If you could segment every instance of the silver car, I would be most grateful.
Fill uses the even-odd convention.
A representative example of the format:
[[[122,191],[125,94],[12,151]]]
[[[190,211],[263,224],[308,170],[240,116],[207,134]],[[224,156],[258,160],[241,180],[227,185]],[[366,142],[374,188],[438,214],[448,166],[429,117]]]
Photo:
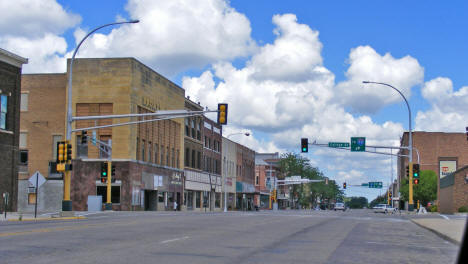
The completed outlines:
[[[345,211],[346,209],[344,203],[336,203],[334,207],[334,211],[340,210]]]
[[[389,213],[393,213],[397,210],[390,205],[386,204],[377,204],[377,205],[373,207],[374,212],[377,213],[385,213],[385,214]]]

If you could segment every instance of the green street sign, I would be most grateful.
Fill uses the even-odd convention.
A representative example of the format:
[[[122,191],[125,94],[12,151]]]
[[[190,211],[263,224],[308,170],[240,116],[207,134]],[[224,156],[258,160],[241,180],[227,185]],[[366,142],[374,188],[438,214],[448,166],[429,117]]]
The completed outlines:
[[[383,187],[383,183],[381,182],[369,182],[368,185],[369,188],[377,188],[381,189]],[[365,186],[364,183],[363,186]]]
[[[351,137],[351,151],[365,151],[365,137]]]
[[[328,147],[337,148],[346,147],[350,147],[350,144],[346,142],[329,142],[328,145]]]

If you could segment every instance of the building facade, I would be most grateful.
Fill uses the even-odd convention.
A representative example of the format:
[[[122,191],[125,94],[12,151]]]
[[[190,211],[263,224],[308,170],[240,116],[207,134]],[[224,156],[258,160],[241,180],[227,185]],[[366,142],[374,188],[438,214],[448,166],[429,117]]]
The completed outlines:
[[[440,213],[447,214],[452,214],[458,212],[461,207],[468,207],[468,166],[463,166],[465,167],[460,168],[454,172],[448,175],[440,180],[440,190],[439,209]]]
[[[101,195],[105,204],[107,186],[101,177],[101,169],[104,163],[110,160],[115,167],[115,175],[112,182],[111,197],[114,210],[179,210],[183,202],[184,119],[177,119],[151,121],[137,124],[102,128],[90,130],[86,134],[80,132],[73,133],[71,142],[74,154],[71,188],[71,199],[73,203],[73,210],[87,210],[88,199]],[[132,58],[106,58],[104,59],[78,59],[74,60],[72,102],[73,116],[85,116],[153,113],[159,110],[184,110],[184,90],[140,62]],[[42,170],[44,175],[48,175],[49,162],[54,160],[56,143],[65,134],[66,90],[68,72],[61,75],[33,75],[30,79],[41,79],[43,84],[30,83],[30,87],[37,85],[35,92],[42,96],[30,96],[29,101],[31,106],[38,105],[44,97],[59,104],[49,109],[49,105],[38,109],[30,119],[25,119],[25,127],[44,126],[44,124],[35,124],[35,118],[42,122],[47,121],[43,135],[36,138],[29,137],[30,165],[28,171]],[[80,120],[73,123],[74,129],[153,119],[155,117],[131,117],[116,119]],[[110,158],[104,146],[98,142],[112,143],[112,155]],[[53,111],[58,114],[44,119],[49,111]],[[92,136],[96,138],[98,144],[93,144]],[[52,83],[56,91],[47,84]],[[43,147],[39,141],[45,139]]]
[[[222,181],[223,201],[222,207],[224,208],[224,200],[227,196],[226,206],[228,210],[233,210],[236,206],[236,191],[237,159],[236,152],[237,154],[237,143],[234,142],[224,137],[222,139],[222,176],[223,174]]]
[[[1,202],[0,207],[0,211],[16,211],[18,194],[17,190],[18,178],[18,165],[24,160],[20,151],[20,119],[21,97],[21,77],[22,65],[27,63],[28,60],[17,55],[0,48],[0,196]]]
[[[254,197],[256,193],[255,184],[254,186],[255,178],[255,151],[252,150],[240,144],[236,144],[237,148],[236,149],[237,166],[236,171],[237,175],[236,176],[236,208],[239,210],[254,210]]]
[[[442,179],[459,169],[468,165],[468,142],[464,133],[425,132],[421,132],[417,131],[412,133],[413,149],[413,163],[418,163],[418,152],[419,154],[419,158],[420,170],[433,170],[438,176],[438,186],[437,197],[438,201],[445,198],[441,197],[440,188],[440,183]],[[398,182],[400,183],[407,180],[406,173],[406,167],[408,164],[408,158],[399,156],[398,159]],[[408,146],[408,132],[405,131],[401,139],[400,146]],[[398,154],[408,155],[408,150],[401,150]],[[418,203],[414,200],[414,204]]]

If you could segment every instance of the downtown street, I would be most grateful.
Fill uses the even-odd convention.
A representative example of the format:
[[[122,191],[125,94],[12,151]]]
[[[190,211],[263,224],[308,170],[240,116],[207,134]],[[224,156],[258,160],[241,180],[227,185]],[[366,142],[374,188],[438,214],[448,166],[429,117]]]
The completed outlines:
[[[86,215],[87,219],[66,221],[58,220],[24,222],[0,221],[0,253],[3,263],[150,263],[336,263],[454,263],[458,253],[458,246],[413,223],[410,219],[423,218],[428,219],[435,218],[442,219],[439,214],[431,214],[422,216],[403,213],[394,215],[376,214],[371,210],[364,209],[341,212],[300,210],[214,213],[172,212],[106,212]]]

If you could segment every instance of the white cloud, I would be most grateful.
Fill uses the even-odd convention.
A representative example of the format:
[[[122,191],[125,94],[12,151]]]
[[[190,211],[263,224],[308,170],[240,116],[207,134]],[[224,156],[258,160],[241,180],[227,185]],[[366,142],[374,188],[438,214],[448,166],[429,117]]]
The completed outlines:
[[[93,34],[80,50],[81,57],[104,57],[129,56],[138,58],[163,75],[173,75],[181,71],[193,68],[200,68],[219,60],[229,60],[241,56],[248,56],[256,47],[255,43],[250,36],[251,30],[249,20],[230,6],[228,2],[223,0],[214,0],[200,1],[195,4],[189,0],[175,0],[171,1],[159,0],[130,0],[125,7],[132,19],[140,19],[140,24],[123,25],[112,30],[108,35],[102,34]]]
[[[424,71],[416,59],[410,56],[406,56],[402,58],[394,58],[389,52],[382,56],[369,46],[361,46],[352,49],[348,60],[350,65],[346,73],[348,80],[339,83],[335,88],[340,95],[337,99],[340,103],[350,107],[357,112],[362,113],[374,113],[389,104],[397,102],[402,100],[401,96],[395,91],[389,87],[373,84],[363,84],[362,81],[371,81],[387,83],[399,89],[405,96],[408,100],[411,95],[411,87],[419,84],[423,81]]]
[[[452,82],[449,78],[439,77],[425,83],[422,89],[422,96],[431,103],[431,108],[426,111],[418,111],[416,118],[416,130],[429,131],[454,132],[461,132],[468,123],[468,114],[466,110],[468,103],[468,86],[462,87],[457,91],[453,91],[453,86]]]
[[[37,38],[42,37],[44,33],[61,34],[66,30],[78,24],[81,20],[80,16],[64,10],[63,7],[54,0],[13,0],[15,1],[5,0],[0,2],[0,35],[7,36],[16,36]]]

